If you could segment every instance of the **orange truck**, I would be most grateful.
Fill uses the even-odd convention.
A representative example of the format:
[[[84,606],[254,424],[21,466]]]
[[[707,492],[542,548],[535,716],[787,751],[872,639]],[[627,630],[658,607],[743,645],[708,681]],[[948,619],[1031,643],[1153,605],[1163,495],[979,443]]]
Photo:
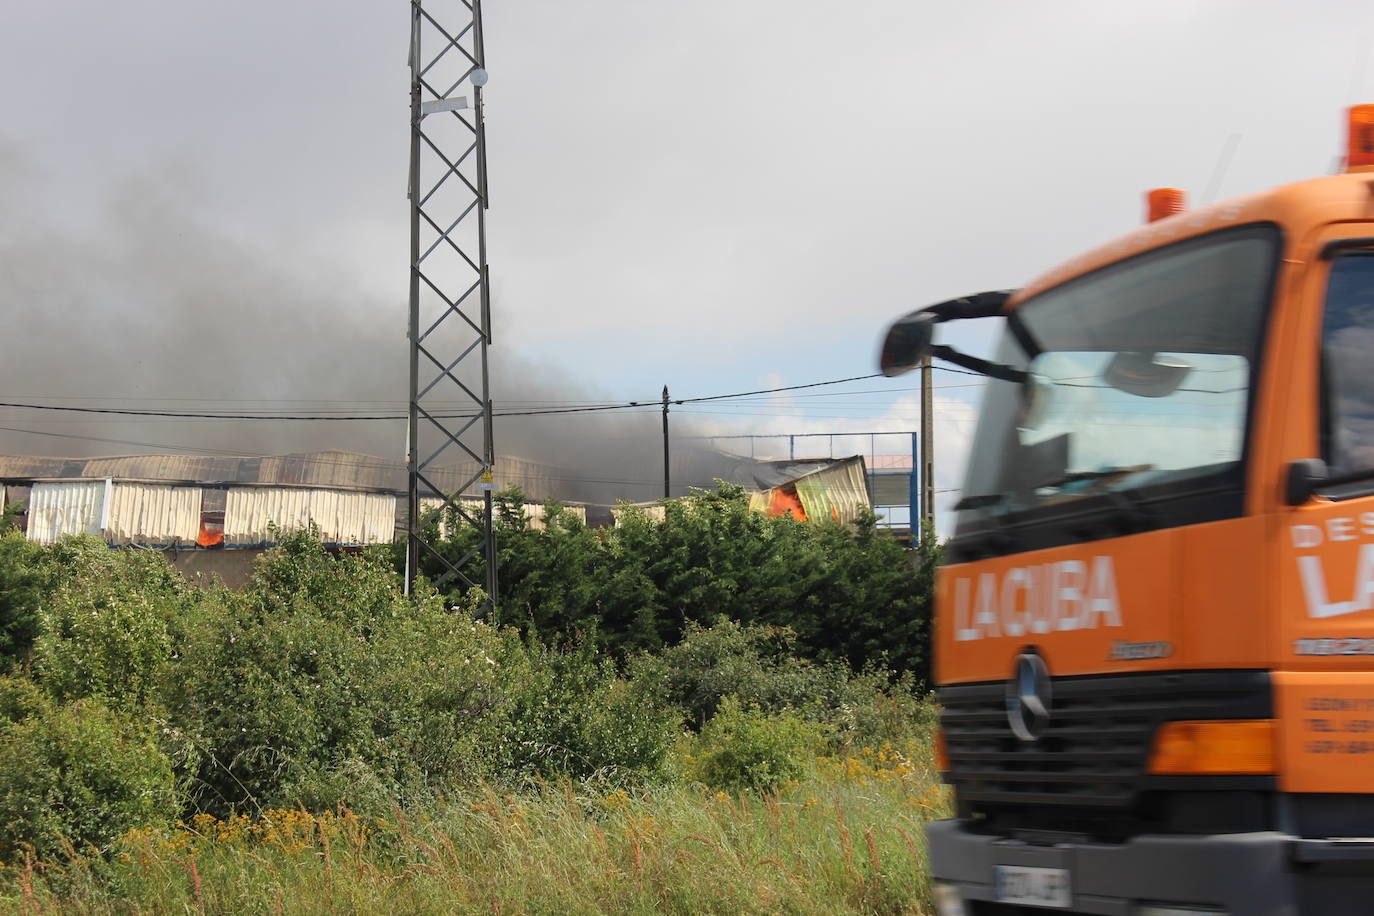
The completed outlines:
[[[1374,914],[1374,105],[1352,108],[1345,171],[1188,212],[1170,189],[1150,193],[1147,224],[1013,292],[982,293],[917,310],[894,323],[883,344],[882,369],[894,376],[932,356],[989,377],[944,566],[938,573],[934,633],[943,774],[955,793],[956,817],[928,825],[929,864],[939,916],[998,916],[1062,912],[1140,916],[1311,914]],[[1004,326],[993,358],[978,358],[934,341],[935,324],[996,317]]]

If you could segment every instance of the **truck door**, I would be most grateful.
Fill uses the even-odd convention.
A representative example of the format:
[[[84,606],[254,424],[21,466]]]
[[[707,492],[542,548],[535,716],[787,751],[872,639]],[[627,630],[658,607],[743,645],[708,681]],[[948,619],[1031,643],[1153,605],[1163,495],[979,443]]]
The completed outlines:
[[[1275,533],[1280,587],[1278,659],[1275,680],[1280,721],[1283,789],[1299,792],[1374,792],[1374,478],[1316,488],[1312,496],[1281,508]],[[1332,480],[1374,471],[1374,225],[1351,224],[1327,230],[1313,248],[1302,302],[1306,311],[1295,335],[1293,394],[1286,412],[1289,423],[1297,426]]]

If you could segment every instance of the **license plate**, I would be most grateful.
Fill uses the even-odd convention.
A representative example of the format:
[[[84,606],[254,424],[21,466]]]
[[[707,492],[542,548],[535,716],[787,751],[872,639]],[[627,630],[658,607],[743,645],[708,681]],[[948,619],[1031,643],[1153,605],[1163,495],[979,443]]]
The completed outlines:
[[[1000,902],[1023,904],[1045,907],[1064,908],[1071,906],[1069,870],[1064,869],[1018,866],[995,866],[995,898]]]

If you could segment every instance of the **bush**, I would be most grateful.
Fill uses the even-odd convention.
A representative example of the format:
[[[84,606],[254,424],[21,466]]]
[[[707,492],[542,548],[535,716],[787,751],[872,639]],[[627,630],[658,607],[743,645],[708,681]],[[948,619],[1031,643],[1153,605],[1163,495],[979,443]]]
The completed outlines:
[[[54,548],[54,561],[71,571],[52,592],[40,615],[39,634],[34,644],[34,668],[40,682],[59,701],[94,696],[116,706],[133,709],[154,698],[167,666],[182,648],[202,593],[192,590],[159,554],[142,551],[112,551],[102,545],[99,553],[80,541]]]
[[[498,565],[501,576],[499,612],[502,624],[518,626],[527,637],[550,645],[579,641],[600,631],[607,564],[598,534],[585,526],[580,519],[552,501],[545,506],[543,529],[535,529],[523,513],[524,494],[517,488],[501,493],[497,499]]]
[[[40,609],[57,581],[57,570],[45,560],[45,553],[42,547],[26,539],[22,533],[11,531],[0,536],[0,666],[8,667],[25,660],[38,633]]]
[[[399,578],[375,555],[330,557],[309,532],[290,535],[262,559],[245,594],[227,597],[218,613],[206,616],[196,638],[169,670],[167,703],[173,717],[204,751],[191,786],[193,804],[222,815],[253,805],[330,809],[342,804],[366,813],[424,804],[460,785],[486,778],[531,774],[654,773],[662,769],[674,740],[677,715],[646,703],[617,681],[613,665],[584,648],[564,654],[523,644],[514,630],[500,630],[472,617],[483,600],[475,594],[462,606],[445,607],[435,595],[402,596]]]
[[[516,772],[550,775],[655,778],[661,776],[678,734],[680,713],[616,677],[614,664],[587,644],[562,653],[536,646],[530,647],[531,664],[528,678],[522,686],[513,715],[512,758],[509,765]]]
[[[373,556],[329,556],[310,531],[291,534],[260,560],[248,589],[207,616],[168,679],[167,704],[174,718],[196,739],[204,754],[190,789],[195,806],[225,814],[248,804],[326,809],[345,804],[366,812],[425,800],[453,779],[489,775],[524,657],[518,640],[444,608],[432,594],[413,603],[401,593],[399,578]]]
[[[32,846],[39,856],[57,854],[67,841],[79,849],[89,846],[104,850],[129,828],[170,824],[175,818],[177,800],[171,768],[146,727],[136,724],[132,719],[89,699],[63,706],[45,704],[31,714],[0,727],[0,853],[7,861],[24,844]]]
[[[47,708],[48,699],[40,688],[32,681],[27,678],[15,676],[0,676],[0,727],[36,715]]]
[[[820,725],[832,751],[887,744],[910,749],[926,744],[936,717],[936,706],[910,671],[898,675],[877,667],[856,674],[840,663],[815,662],[799,655],[795,635],[787,628],[748,626],[723,619],[710,628],[691,624],[681,643],[655,655],[643,654],[632,660],[630,669],[636,690],[662,704],[678,708],[693,727],[705,726],[725,700],[732,697],[743,707],[771,714],[789,710],[802,718]]]
[[[928,756],[933,753],[931,741],[938,718],[938,708],[933,696],[908,672],[898,676],[882,670],[870,670],[849,680],[835,701],[821,709],[827,730],[827,739],[835,752],[851,753],[857,748],[889,745]]]
[[[701,727],[711,718],[724,698],[734,696],[746,706],[769,712],[823,705],[841,690],[849,674],[843,666],[816,663],[799,656],[796,634],[786,627],[744,625],[722,618],[710,627],[689,623],[681,642],[656,654],[642,654],[631,660],[630,673],[643,692],[665,704],[682,709],[695,727]]]
[[[595,633],[599,645],[621,658],[675,644],[688,626],[727,617],[745,624],[789,627],[796,635],[796,648],[811,658],[847,662],[858,671],[871,664],[883,664],[927,677],[927,624],[933,571],[940,554],[929,537],[914,554],[877,528],[871,512],[850,525],[804,523],[751,511],[743,488],[720,482],[714,491],[697,490],[685,499],[666,502],[663,522],[651,521],[645,513],[627,509],[614,529],[592,532],[570,515],[551,505],[544,530],[532,529],[518,507],[524,496],[514,489],[498,495],[497,510],[502,619],[520,627],[527,636],[551,643]],[[473,527],[454,523],[451,537],[439,550],[454,562],[479,545]],[[441,573],[440,563],[426,556],[421,569],[430,576]],[[481,582],[481,563],[474,562],[468,573]]]
[[[727,791],[756,790],[775,790],[803,777],[814,759],[822,740],[820,727],[792,711],[769,714],[757,709],[746,709],[733,696],[722,702],[716,715],[704,727],[695,744],[692,760],[694,774],[706,785]]]
[[[21,503],[8,503],[0,502],[0,535],[13,531],[18,531],[23,507]]]

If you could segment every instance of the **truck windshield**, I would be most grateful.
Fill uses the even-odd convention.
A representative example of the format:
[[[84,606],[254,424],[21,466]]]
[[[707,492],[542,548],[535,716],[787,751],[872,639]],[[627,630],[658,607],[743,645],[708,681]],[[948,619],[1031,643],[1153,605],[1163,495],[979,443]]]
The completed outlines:
[[[1030,522],[1035,515],[1063,516],[1105,501],[1138,505],[1156,497],[1168,500],[1227,485],[1239,489],[1252,376],[1278,245],[1278,229],[1265,225],[1223,231],[1123,261],[1036,296],[1019,306],[997,351],[997,360],[1030,373],[1026,383],[989,381],[959,505],[958,535],[1003,522]]]

